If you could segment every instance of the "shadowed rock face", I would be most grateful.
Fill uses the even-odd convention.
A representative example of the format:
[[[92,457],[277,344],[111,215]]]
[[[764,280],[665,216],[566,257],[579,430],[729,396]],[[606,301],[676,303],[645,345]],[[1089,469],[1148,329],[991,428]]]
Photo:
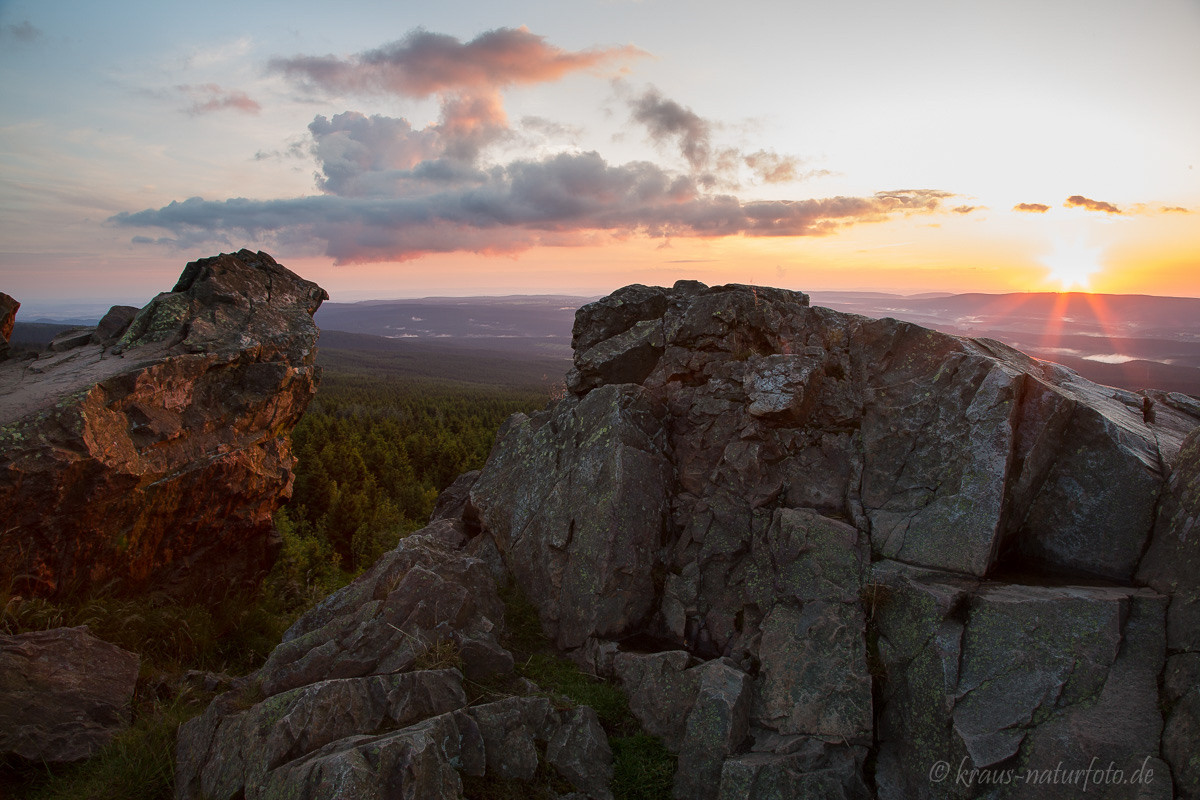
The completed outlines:
[[[96,329],[32,361],[6,362],[0,367],[0,577],[21,593],[59,595],[100,586],[129,591],[155,589],[213,599],[256,582],[271,565],[277,545],[270,516],[290,494],[293,461],[287,436],[315,391],[317,330],[311,315],[328,296],[319,286],[298,277],[266,255],[245,250],[189,263],[177,284],[135,314],[117,306]]]
[[[86,627],[54,629],[0,637],[0,755],[14,755],[32,762],[61,763],[77,761],[93,756],[131,721],[133,698],[139,670],[139,656],[91,636]]]
[[[460,645],[466,674],[504,674],[512,665],[494,639],[500,616],[491,580],[515,581],[537,608],[544,629],[575,662],[626,687],[633,714],[677,756],[676,798],[1058,797],[1062,781],[964,784],[955,771],[1087,769],[1095,757],[1130,776],[1141,766],[1152,778],[1102,787],[1105,798],[1196,797],[1200,656],[1194,622],[1198,593],[1197,441],[1200,405],[1185,396],[1104,388],[994,342],[956,338],[892,320],[873,320],[814,307],[797,291],[681,282],[671,289],[632,285],[577,312],[569,396],[542,412],[510,418],[481,472],[460,477],[442,500],[434,522],[299,622],[255,679],[267,697],[246,710],[227,696],[180,734],[180,797],[456,797],[462,774],[530,778],[540,758],[590,798],[608,796],[609,754],[587,712],[549,711],[529,695],[466,708],[452,685],[412,718],[375,725],[396,711],[378,677],[442,686],[449,678],[418,670],[414,644],[449,638]],[[300,718],[342,737],[297,739]],[[930,780],[938,761],[951,767],[948,781]],[[354,702],[316,701],[353,689]]]
[[[1131,772],[1144,758],[1163,777],[1194,738],[1196,694],[1182,688],[1165,743],[1157,682],[1166,662],[1166,610],[1183,630],[1194,603],[1196,536],[1184,536],[1196,512],[1183,437],[1200,422],[1191,398],[1099,387],[1056,365],[1039,362],[996,342],[958,338],[890,319],[874,320],[811,307],[803,294],[759,287],[685,284],[672,288],[629,286],[577,312],[569,397],[547,411],[510,420],[470,493],[472,509],[561,648],[627,685],[634,713],[681,755],[676,797],[867,796],[865,765],[873,755],[875,791],[880,797],[942,796],[959,790],[929,783],[928,769],[938,759],[975,768],[1038,768],[1103,756]],[[705,701],[699,665],[706,660],[747,677]],[[619,642],[635,633],[656,641],[672,655],[620,652]],[[1175,658],[1175,674],[1189,675],[1193,662]],[[1149,546],[1148,574],[1136,577]]]

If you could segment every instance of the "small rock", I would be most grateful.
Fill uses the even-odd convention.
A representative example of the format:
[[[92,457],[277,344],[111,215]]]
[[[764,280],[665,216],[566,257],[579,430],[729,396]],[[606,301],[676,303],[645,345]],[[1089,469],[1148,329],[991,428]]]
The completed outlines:
[[[63,763],[90,758],[131,722],[132,702],[140,665],[140,657],[91,635],[85,627],[55,629],[0,637],[0,754],[15,755],[32,762]]]

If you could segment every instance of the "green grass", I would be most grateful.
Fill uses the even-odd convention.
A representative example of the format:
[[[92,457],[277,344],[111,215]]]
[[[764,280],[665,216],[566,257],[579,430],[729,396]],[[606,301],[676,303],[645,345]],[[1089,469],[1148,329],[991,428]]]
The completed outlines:
[[[555,650],[550,640],[543,632],[534,606],[513,584],[500,591],[506,610],[506,629],[502,644],[514,653],[517,674],[534,682],[563,706],[588,705],[594,709],[609,739],[614,758],[614,800],[668,800],[671,796],[676,759],[657,738],[644,732],[630,711],[627,696],[617,684],[589,675]],[[508,795],[496,794],[487,798],[525,797],[520,794]]]
[[[622,800],[664,800],[671,797],[676,762],[676,758],[668,752],[660,740],[646,733],[639,733],[628,736],[609,737],[614,756],[614,778],[612,788],[615,798]]]
[[[21,797],[30,800],[169,800],[174,794],[175,737],[179,725],[200,713],[211,699],[211,695],[185,690],[170,701],[151,701],[143,704],[133,725],[120,733],[94,757],[80,764],[55,766],[8,763],[0,766],[0,797]]]

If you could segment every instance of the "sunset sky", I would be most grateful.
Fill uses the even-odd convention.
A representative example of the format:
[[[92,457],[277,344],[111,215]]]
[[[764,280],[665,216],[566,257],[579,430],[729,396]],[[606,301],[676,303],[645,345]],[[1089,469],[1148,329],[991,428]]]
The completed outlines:
[[[632,282],[667,285],[680,278],[766,284],[806,290],[1005,292],[1088,288],[1092,291],[1200,296],[1200,7],[1196,0],[1012,0],[985,4],[963,0],[720,3],[692,0],[573,0],[569,2],[208,2],[201,4],[0,0],[0,288],[36,311],[65,303],[140,305],[173,282],[187,260],[245,247],[267,251],[341,300],[437,295],[547,293],[600,294]]]

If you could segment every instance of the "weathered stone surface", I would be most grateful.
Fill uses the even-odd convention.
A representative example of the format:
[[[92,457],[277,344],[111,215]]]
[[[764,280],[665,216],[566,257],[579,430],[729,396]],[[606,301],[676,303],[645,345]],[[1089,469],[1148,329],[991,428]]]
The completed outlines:
[[[613,757],[606,735],[594,710],[586,706],[579,706],[566,713],[565,718],[555,734],[549,740],[546,750],[546,758],[549,764],[575,787],[594,800],[611,800],[613,796],[610,788],[613,777]]]
[[[1168,659],[1163,678],[1163,691],[1165,704],[1168,709],[1163,731],[1162,752],[1165,759],[1170,765],[1177,797],[1187,800],[1200,797],[1200,724],[1200,653],[1190,652],[1173,655]]]
[[[842,744],[809,737],[764,737],[757,741],[750,752],[728,758],[723,765],[718,800],[788,800],[808,797],[835,800],[865,800],[872,795],[862,778],[862,768],[867,752],[865,747],[848,747]]]
[[[763,621],[759,657],[762,667],[754,713],[755,724],[784,733],[853,738],[870,735],[872,715],[871,680],[867,670],[862,609],[854,604],[813,601],[800,606],[782,603],[775,606]]]
[[[0,340],[6,345],[11,338],[15,320],[16,314],[20,307],[20,303],[10,296],[0,291]]]
[[[613,658],[614,670],[629,698],[630,710],[647,732],[660,737],[671,752],[678,752],[682,746],[688,716],[699,690],[699,672],[688,668],[692,658],[686,651],[678,650],[651,654],[619,653]]]
[[[242,251],[190,263],[172,292],[161,294],[134,318],[111,351],[89,339],[63,352],[50,352],[34,360],[0,365],[0,552],[0,578],[24,594],[60,595],[99,584],[126,591],[164,590],[194,597],[219,597],[256,582],[271,565],[277,546],[271,515],[290,494],[293,461],[287,436],[302,414],[316,386],[314,311],[328,295],[315,284],[302,280],[265,254]],[[120,308],[106,316],[106,337],[116,330]]]
[[[881,794],[929,794],[930,752],[980,765],[1034,764],[1034,740],[1045,753],[1076,759],[1087,745],[1108,755],[1141,739],[1156,740],[1162,724],[1148,677],[1166,655],[1152,621],[1170,594],[1169,630],[1191,637],[1191,557],[1174,544],[1193,513],[1185,436],[1200,423],[1200,403],[1153,392],[1133,393],[1092,384],[1065,368],[1034,360],[995,341],[963,339],[892,320],[873,320],[811,307],[802,293],[745,286],[706,287],[691,281],[669,289],[633,285],[578,311],[574,333],[575,361],[567,383],[573,395],[545,413],[509,422],[471,494],[480,525],[561,646],[585,664],[608,662],[601,643],[641,634],[703,660],[725,658],[755,679],[748,692],[751,724],[766,735],[837,739],[844,748],[866,748],[877,738]],[[683,655],[618,653],[611,659],[639,719],[673,749],[686,749],[677,711],[692,695]],[[796,759],[773,751],[769,755],[725,754],[735,791],[798,792]],[[598,469],[584,443],[594,441],[613,454],[634,445],[645,470]],[[846,757],[857,784],[839,767],[821,791],[860,792],[863,757]],[[993,582],[1027,568],[1074,578],[1065,586]],[[632,425],[601,423],[592,408],[634,407],[645,409]],[[1128,731],[1103,732],[1090,702],[1133,720]],[[602,543],[622,541],[637,563],[619,563]],[[612,515],[612,497],[626,497],[635,514]],[[1081,726],[1073,743],[1057,738],[1056,727]],[[1135,573],[1161,593],[1135,590]],[[592,576],[594,563],[604,563],[602,589]],[[580,508],[594,513],[580,536]],[[1041,630],[1044,641],[1025,643],[1029,630]],[[614,609],[608,597],[636,598]],[[1148,654],[1141,663],[1130,654],[1144,645]],[[1091,577],[1121,585],[1093,587]]]
[[[96,333],[96,327],[81,327],[64,331],[55,336],[49,344],[48,349],[54,352],[63,352],[92,343]]]
[[[1171,597],[1168,613],[1168,645],[1174,651],[1200,652],[1200,556],[1200,428],[1188,435],[1181,449],[1163,495],[1150,545],[1138,568],[1138,580]]]
[[[978,585],[932,572],[885,562],[875,569],[874,578],[888,590],[876,613],[879,653],[887,675],[877,733],[879,744],[876,778],[880,798],[970,796],[977,790],[953,781],[942,785],[928,780],[929,769],[938,761],[970,769],[1053,770],[1056,764],[1087,766],[1093,757],[1131,773],[1146,757],[1156,760],[1162,723],[1158,708],[1157,677],[1163,665],[1165,598],[1143,589],[1092,586]],[[1062,785],[1020,785],[1002,796],[1053,797]],[[1143,787],[1125,784],[1115,796],[1134,798]]]
[[[4,361],[9,356],[10,348],[9,344],[14,326],[16,314],[20,307],[20,303],[7,294],[0,292],[0,361]]]
[[[445,669],[353,678],[331,679],[283,692],[246,709],[238,710],[250,688],[224,695],[223,701],[211,704],[202,717],[180,728],[177,746],[177,785],[189,796],[232,797],[245,788],[262,786],[269,771],[346,737],[387,728],[397,729],[467,705],[460,672]]]
[[[680,758],[673,791],[679,798],[1058,797],[1063,779],[1029,779],[1054,771],[1109,767],[1154,778],[1094,787],[1095,796],[1152,798],[1195,795],[1200,710],[1195,542],[1197,443],[1200,403],[1188,397],[1105,388],[993,341],[958,338],[892,320],[872,320],[813,307],[796,291],[683,282],[670,289],[632,285],[578,312],[568,396],[544,412],[509,419],[480,474],[465,476],[442,496],[433,523],[296,624],[256,679],[267,697],[242,714],[263,732],[277,697],[300,697],[322,682],[393,680],[453,644],[468,676],[505,674],[512,666],[497,638],[502,616],[493,584],[512,581],[532,602],[553,641],[588,672],[622,682],[634,716]],[[244,796],[456,796],[460,774],[528,780],[548,765],[574,784],[574,796],[608,796],[607,746],[591,711],[554,709],[545,698],[519,696],[483,706],[449,710],[388,732],[353,723],[335,740],[264,771]],[[1022,777],[999,786],[956,779],[960,769]],[[939,761],[951,770],[942,782],[930,776]],[[242,716],[213,712],[234,730]]]
[[[0,637],[0,754],[13,755],[35,762],[58,763],[78,761],[91,757],[131,722],[131,706],[139,670],[139,656],[89,635],[86,627],[64,628]]]
[[[664,532],[670,467],[663,450],[660,407],[647,400],[643,389],[612,386],[560,403],[551,411],[511,418],[502,430],[487,467],[471,489],[470,500],[526,594],[538,609],[545,629],[564,648],[576,648],[592,635],[612,637],[641,622],[651,610],[655,594],[652,572]]]
[[[139,312],[138,307],[119,305],[113,305],[99,322],[92,337],[93,343],[109,346],[118,342]]]
[[[715,660],[696,667],[698,689],[696,699],[688,713],[673,791],[673,796],[679,800],[698,800],[717,797],[722,769],[725,758],[736,751],[748,735],[751,698],[751,680],[744,672],[720,660]]]
[[[531,781],[545,762],[593,800],[611,797],[612,757],[602,730],[591,709],[556,710],[545,696],[515,696],[469,708],[463,677],[479,681],[512,672],[512,655],[496,642],[503,629],[504,612],[488,565],[466,553],[463,523],[442,518],[404,540],[356,580],[317,605],[295,623],[261,669],[216,699],[203,714],[180,727],[177,748],[177,798],[219,800],[270,798],[459,798],[462,791],[461,775]]]

